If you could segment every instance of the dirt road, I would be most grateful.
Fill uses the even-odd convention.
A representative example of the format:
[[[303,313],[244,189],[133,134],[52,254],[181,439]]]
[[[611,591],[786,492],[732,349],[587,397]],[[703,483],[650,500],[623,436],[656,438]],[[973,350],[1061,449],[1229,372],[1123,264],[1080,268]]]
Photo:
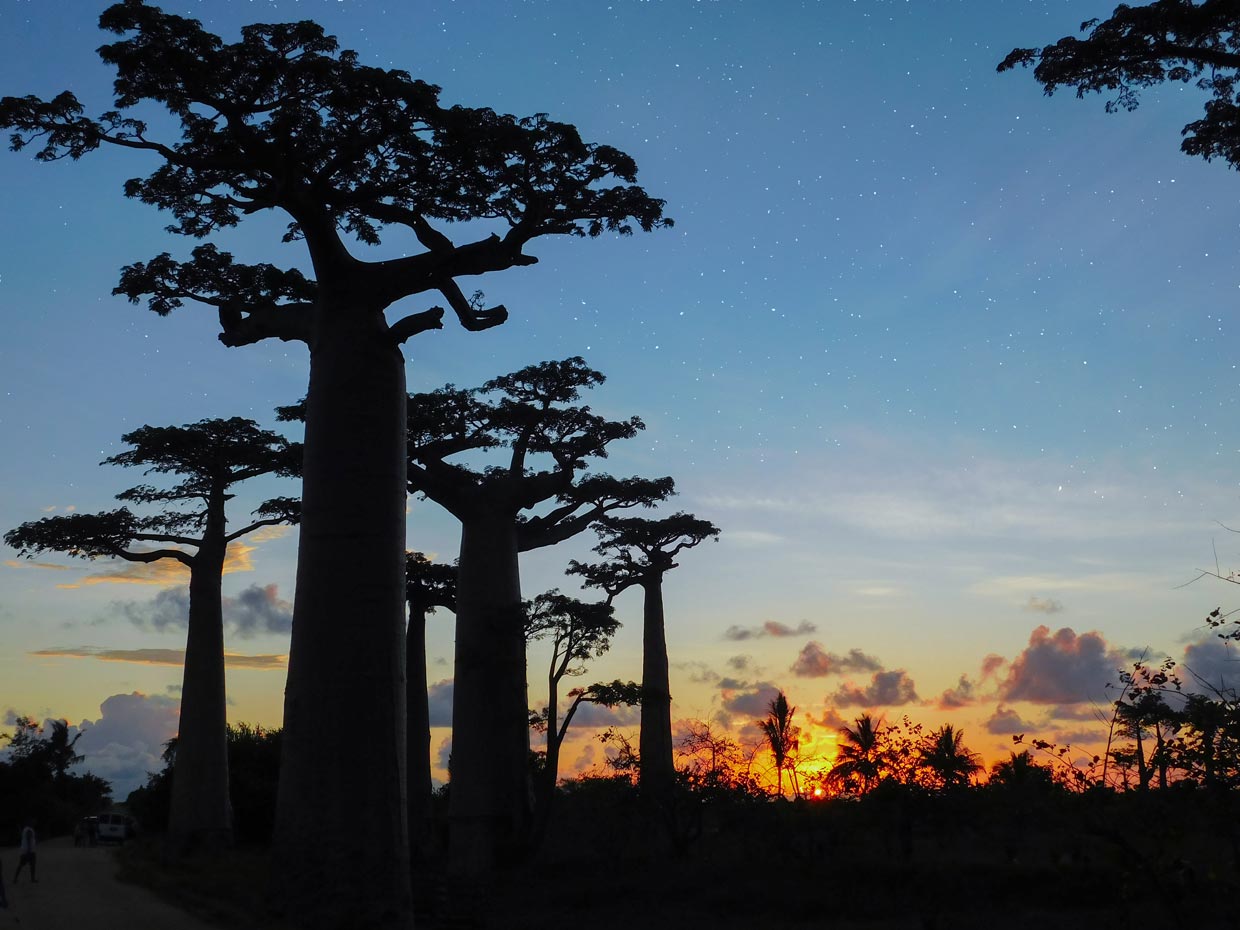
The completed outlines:
[[[71,839],[58,839],[38,845],[38,883],[31,883],[25,870],[18,884],[12,882],[18,856],[16,848],[0,849],[0,863],[10,908],[0,910],[0,930],[77,930],[212,930],[211,926],[162,901],[145,889],[117,881],[113,849],[107,847],[75,848]]]

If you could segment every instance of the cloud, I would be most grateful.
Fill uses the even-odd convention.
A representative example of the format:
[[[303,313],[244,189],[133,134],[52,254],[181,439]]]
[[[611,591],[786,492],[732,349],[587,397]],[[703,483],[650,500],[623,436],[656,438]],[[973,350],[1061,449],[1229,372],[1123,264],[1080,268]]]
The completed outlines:
[[[63,589],[74,589],[84,585],[109,584],[129,584],[169,586],[189,584],[189,567],[174,558],[165,558],[151,563],[138,563],[109,559],[104,563],[112,567],[87,574],[79,582],[56,585]],[[251,555],[255,550],[261,531],[257,531],[246,542],[236,541],[229,544],[223,568],[223,574],[254,571]],[[135,546],[135,551],[154,551],[139,549]],[[269,534],[264,539],[276,538]]]
[[[852,672],[876,672],[882,670],[882,664],[876,659],[855,648],[843,656],[825,651],[819,642],[811,641],[801,651],[791,667],[791,671],[797,676],[813,678]]]
[[[847,726],[851,726],[855,722],[845,718],[835,707],[826,706],[821,717],[816,717],[811,713],[807,712],[806,717],[812,725],[837,732]]]
[[[1216,696],[1215,691],[1226,695],[1240,688],[1240,656],[1230,642],[1216,636],[1186,645],[1182,662],[1189,673],[1182,675],[1185,687],[1190,690]]]
[[[986,721],[984,725],[987,732],[996,735],[1010,735],[1021,734],[1036,728],[1034,725],[1022,719],[1016,711],[1001,704]]]
[[[1070,704],[1066,705],[1056,705],[1047,712],[1047,719],[1051,721],[1062,720],[1100,722],[1099,715],[1103,713],[1099,708],[1092,705]],[[1105,713],[1109,717],[1109,710]]]
[[[1072,704],[1086,701],[1102,692],[1106,684],[1115,679],[1117,669],[1128,664],[1124,653],[1109,646],[1099,632],[1089,632],[1078,635],[1070,628],[1062,628],[1053,634],[1047,626],[1043,625],[1032,630],[1028,646],[1008,665],[1007,675],[999,688],[999,697],[1005,701],[1024,701],[1046,704]]]
[[[99,720],[83,720],[79,726],[81,737],[76,746],[77,751],[85,757],[81,767],[112,783],[114,799],[123,801],[131,791],[145,783],[148,773],[161,770],[164,764],[161,757],[166,743],[178,730],[180,705],[177,699],[161,695],[147,695],[136,692],[112,695],[101,703]]]
[[[721,537],[724,541],[751,548],[774,545],[783,542],[783,537],[770,532],[755,530],[725,530]]]
[[[725,728],[731,728],[734,717],[744,717],[748,723],[755,718],[765,717],[770,703],[776,699],[780,690],[778,686],[770,682],[748,683],[725,678],[720,682],[721,694],[721,709],[716,717]]]
[[[615,708],[610,708],[589,702],[583,702],[575,713],[569,730],[570,734],[576,731],[579,736],[582,728],[595,728],[615,726],[637,726],[640,721],[640,708],[622,705]],[[561,710],[561,715],[567,708],[566,704]]]
[[[685,674],[688,681],[692,683],[703,684],[711,684],[720,681],[720,675],[709,667],[705,662],[695,661],[673,663],[673,667]]]
[[[872,677],[869,685],[862,688],[850,682],[844,684],[835,692],[826,698],[827,702],[839,708],[854,706],[868,708],[882,706],[901,706],[919,701],[913,681],[903,669],[876,672]]]
[[[428,686],[428,705],[431,727],[451,727],[452,721],[453,679],[444,679]]]
[[[976,702],[976,685],[967,676],[962,674],[955,687],[944,690],[937,700],[937,708],[941,711],[953,710],[972,705]]]
[[[7,567],[19,569],[26,568],[33,568],[58,571],[67,571],[72,569],[71,566],[21,559],[10,559],[3,562]]]
[[[758,627],[749,627],[731,626],[723,633],[726,640],[739,641],[768,637],[780,638],[811,634],[817,631],[816,625],[808,621],[803,621],[795,628],[778,621],[767,621]]]
[[[751,656],[744,654],[740,654],[729,657],[725,662],[731,670],[741,672],[754,669],[753,659]]]
[[[223,620],[226,628],[242,638],[249,638],[261,633],[284,635],[292,629],[292,604],[279,597],[277,584],[251,585],[234,597],[222,598]],[[188,626],[189,604],[189,592],[187,587],[180,586],[159,591],[148,602],[116,601],[111,604],[111,611],[127,619],[137,627],[161,632],[185,630]]]
[[[89,646],[70,647],[58,647],[32,651],[30,655],[46,657],[89,658],[104,661],[179,667],[184,665],[185,650],[148,648],[142,649],[107,649]],[[249,655],[225,652],[225,667],[261,670],[283,670],[287,664],[287,655],[276,654],[260,655]]]
[[[445,773],[449,772],[452,744],[451,736],[447,736],[440,742],[436,756],[436,767]]]
[[[1065,609],[1063,603],[1053,598],[1041,598],[1031,595],[1024,606],[1024,610],[1032,612],[1036,612],[1048,614],[1053,614],[1061,612]]]

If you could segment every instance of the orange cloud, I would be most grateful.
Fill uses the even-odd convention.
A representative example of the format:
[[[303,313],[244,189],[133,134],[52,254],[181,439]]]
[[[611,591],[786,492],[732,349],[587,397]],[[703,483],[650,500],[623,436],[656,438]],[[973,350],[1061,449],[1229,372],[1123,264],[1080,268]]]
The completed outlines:
[[[84,585],[109,584],[126,584],[155,585],[165,587],[189,584],[189,568],[176,559],[167,558],[151,563],[126,562],[122,560],[108,560],[111,568],[86,575],[79,582],[59,584],[58,588],[75,589]],[[280,533],[263,535],[267,529],[288,531],[288,527],[271,527],[258,530],[246,542],[236,541],[228,547],[223,570],[224,574],[255,571],[250,554],[257,548],[254,544],[284,535]]]
[[[52,648],[34,651],[31,655],[47,657],[88,658],[112,662],[125,662],[137,664],[181,667],[184,663],[185,650],[163,649],[104,649],[97,647],[83,646],[74,648]],[[250,655],[225,653],[226,667],[262,670],[283,670],[287,664],[287,655]]]
[[[70,566],[60,565],[51,563],[37,562],[21,559],[7,560],[3,563],[10,568],[36,568],[61,571],[65,571],[70,570]]]

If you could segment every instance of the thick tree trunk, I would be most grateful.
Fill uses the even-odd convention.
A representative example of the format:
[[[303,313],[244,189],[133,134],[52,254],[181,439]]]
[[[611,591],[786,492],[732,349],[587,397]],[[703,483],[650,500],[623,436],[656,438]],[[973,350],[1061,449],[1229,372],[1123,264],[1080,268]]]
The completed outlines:
[[[223,516],[223,493],[210,509],[219,511],[209,516],[202,543],[191,567],[188,625],[179,724],[168,831],[170,853],[180,856],[201,849],[217,849],[232,845],[232,813],[230,805],[221,582],[225,550]]]
[[[414,869],[427,861],[432,854],[430,822],[432,785],[430,748],[431,744],[426,666],[425,634],[427,613],[425,609],[411,607],[406,634],[406,650],[408,761],[407,793],[408,801],[408,824],[410,851]]]
[[[458,576],[450,796],[449,868],[457,875],[482,874],[521,857],[530,829],[529,737],[524,634],[515,523],[509,515],[463,520]]]
[[[670,799],[675,779],[671,725],[669,666],[666,642],[661,577],[644,583],[643,638],[643,672],[639,746],[640,768],[640,786],[643,793],[657,803]]]
[[[412,923],[406,805],[406,712],[404,687],[406,436],[404,360],[381,315],[346,314],[339,307],[318,310],[306,410],[302,515],[273,858],[273,884],[278,903],[298,928],[409,928]]]

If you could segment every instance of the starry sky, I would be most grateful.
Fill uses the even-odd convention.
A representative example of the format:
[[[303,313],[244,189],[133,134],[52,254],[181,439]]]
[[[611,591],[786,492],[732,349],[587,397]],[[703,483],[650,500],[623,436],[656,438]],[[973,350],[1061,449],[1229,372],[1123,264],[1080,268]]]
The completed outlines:
[[[1240,185],[1228,169],[1180,154],[1179,129],[1201,112],[1193,87],[1154,88],[1136,112],[1107,116],[1101,98],[1045,97],[1029,74],[994,72],[1012,46],[1048,44],[1111,7],[1096,0],[938,0],[934,2],[543,0],[397,4],[374,0],[171,0],[163,6],[231,39],[245,22],[315,19],[369,64],[403,69],[443,87],[442,100],[524,115],[542,111],[634,156],[647,191],[666,200],[675,228],[626,238],[535,240],[539,265],[478,279],[488,301],[509,307],[509,323],[477,335],[450,325],[407,344],[410,390],[472,385],[535,362],[580,355],[609,378],[588,400],[610,417],[641,416],[648,428],[600,464],[613,474],[674,475],[680,492],[672,506],[716,522],[723,537],[685,556],[665,587],[676,719],[702,718],[745,740],[777,687],[787,690],[812,750],[829,756],[832,728],[864,712],[963,726],[969,746],[996,760],[1017,731],[1086,745],[1115,670],[1142,654],[1179,657],[1215,681],[1232,658],[1203,628],[1204,615],[1240,593],[1197,572],[1240,568],[1239,506],[1237,371],[1228,328],[1240,283]],[[275,427],[272,408],[303,396],[308,368],[305,349],[280,343],[224,349],[212,316],[189,307],[165,319],[110,295],[121,265],[194,245],[162,231],[169,219],[122,196],[122,182],[156,166],[139,153],[103,151],[75,163],[36,164],[26,152],[1,156],[0,528],[54,513],[101,510],[142,476],[99,464],[132,428],[242,415]],[[45,556],[29,563],[7,548],[0,556],[0,714],[63,718],[82,730],[86,765],[128,791],[175,732],[186,592],[176,572]],[[279,726],[297,534],[271,532],[234,551],[226,581],[231,720]],[[0,93],[49,95],[71,88],[93,114],[109,107],[110,72],[96,59],[98,0],[0,0]],[[255,217],[217,240],[243,260],[307,266],[298,247],[279,244],[282,217]],[[640,596],[619,599],[620,635],[584,681],[640,676]],[[444,561],[456,556],[456,527],[432,503],[410,502],[409,545]],[[523,558],[525,592],[576,588],[563,566],[590,553],[583,539]],[[433,617],[428,634],[433,713],[446,725],[451,689],[451,616]],[[240,492],[235,520],[264,498],[294,490],[276,479]],[[602,749],[584,737],[565,767],[598,763]],[[394,232],[369,258],[417,248]],[[532,651],[531,682],[542,679],[545,657]],[[582,721],[582,737],[610,721],[598,715]]]

